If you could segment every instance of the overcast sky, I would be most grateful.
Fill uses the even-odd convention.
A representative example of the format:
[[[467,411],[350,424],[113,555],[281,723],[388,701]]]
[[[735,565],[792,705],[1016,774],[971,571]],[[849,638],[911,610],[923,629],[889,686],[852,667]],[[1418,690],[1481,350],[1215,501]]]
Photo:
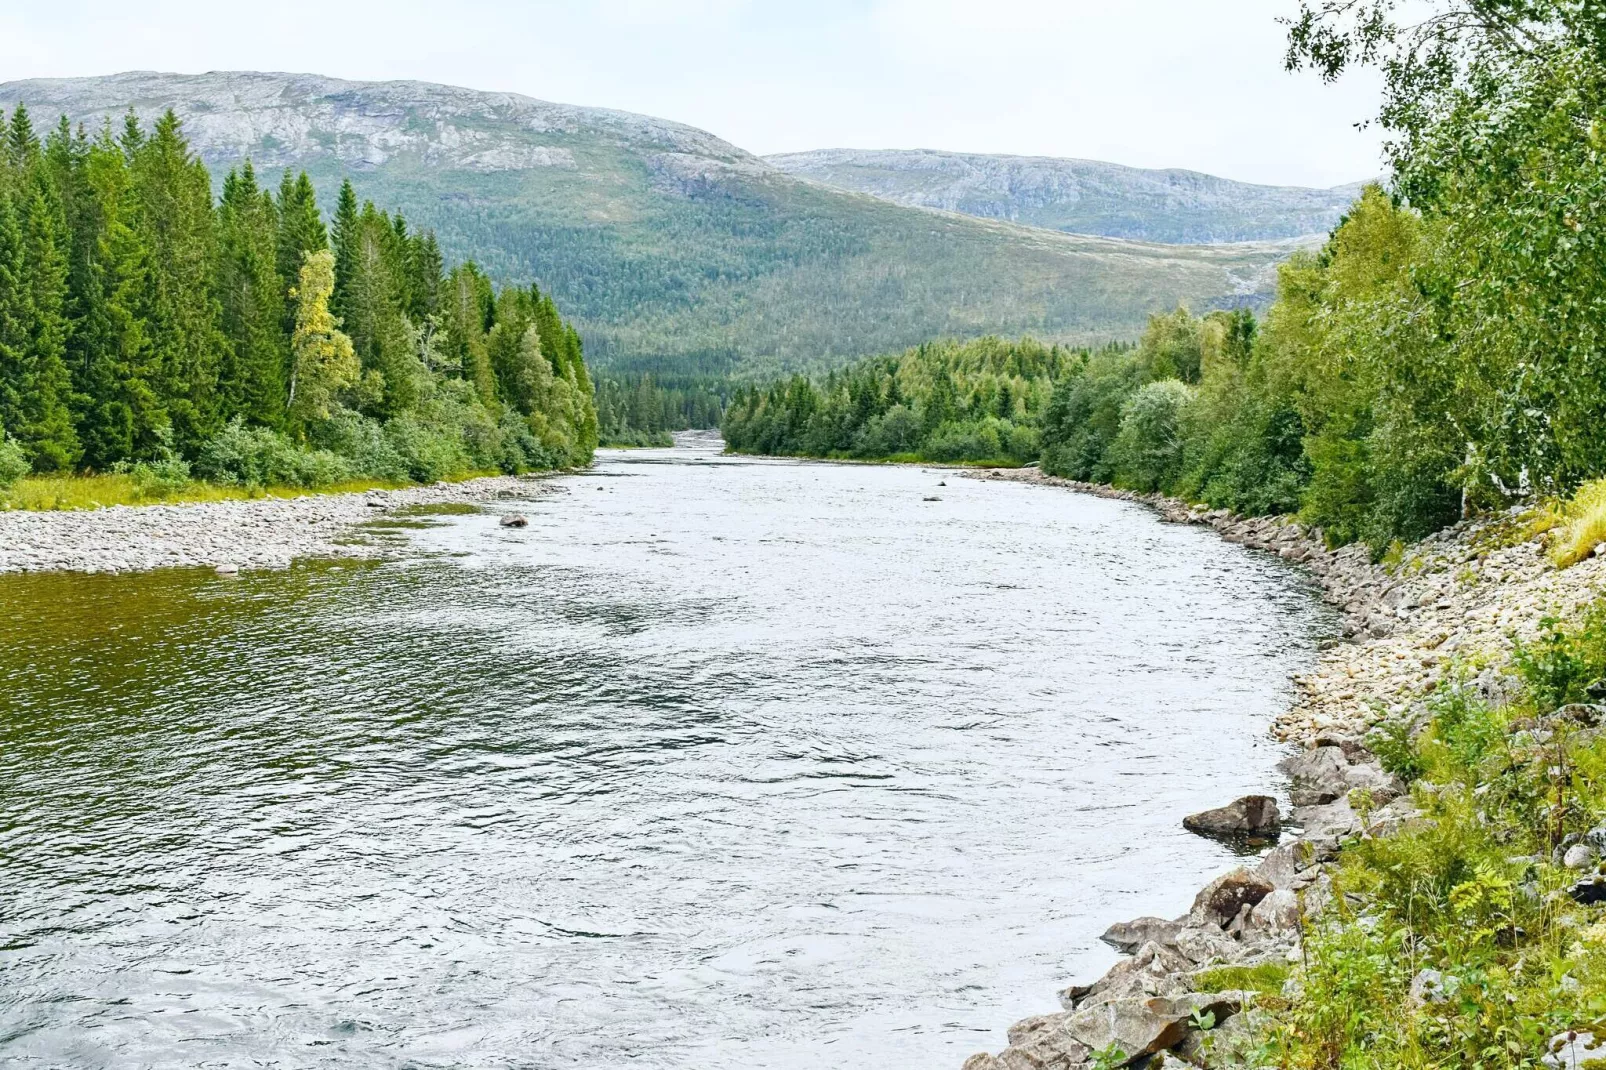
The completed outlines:
[[[265,4],[220,4],[213,0],[0,0],[0,79],[99,74],[134,69],[192,72],[226,69],[288,70],[359,79],[414,78],[647,113],[700,126],[757,153],[829,147],[921,148],[1093,158],[1147,167],[1179,166],[1250,181],[1327,186],[1379,173],[1378,135],[1353,128],[1376,110],[1376,80],[1362,75],[1333,86],[1282,71],[1282,30],[1275,18],[1294,9],[1294,0],[526,0],[280,0]]]

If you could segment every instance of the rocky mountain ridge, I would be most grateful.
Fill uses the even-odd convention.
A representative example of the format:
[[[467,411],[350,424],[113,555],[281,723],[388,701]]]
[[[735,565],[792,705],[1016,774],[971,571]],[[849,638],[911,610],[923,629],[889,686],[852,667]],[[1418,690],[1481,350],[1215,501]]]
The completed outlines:
[[[839,188],[865,193],[905,206],[933,208],[1070,232],[1171,243],[1196,244],[1278,239],[1329,231],[1358,195],[1364,182],[1327,189],[1258,185],[1182,169],[1149,170],[1092,160],[932,151],[830,149],[768,156],[765,160],[788,173]]]

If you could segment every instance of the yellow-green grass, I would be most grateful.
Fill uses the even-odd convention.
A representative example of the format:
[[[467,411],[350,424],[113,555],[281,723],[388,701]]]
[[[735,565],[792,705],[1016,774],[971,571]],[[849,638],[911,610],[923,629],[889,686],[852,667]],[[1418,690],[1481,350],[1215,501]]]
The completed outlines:
[[[134,505],[191,503],[268,498],[290,498],[313,494],[339,494],[381,489],[399,489],[417,484],[377,480],[353,480],[313,488],[282,486],[228,486],[193,480],[173,490],[142,487],[132,476],[125,474],[28,476],[8,488],[0,488],[0,510],[56,511],[61,510],[89,510],[116,505]],[[451,477],[450,481],[461,481],[500,473],[475,471]]]
[[[1596,546],[1606,542],[1606,478],[1582,485],[1572,499],[1561,507],[1561,521],[1557,528],[1551,547],[1552,560],[1559,568],[1566,568],[1590,556]]]

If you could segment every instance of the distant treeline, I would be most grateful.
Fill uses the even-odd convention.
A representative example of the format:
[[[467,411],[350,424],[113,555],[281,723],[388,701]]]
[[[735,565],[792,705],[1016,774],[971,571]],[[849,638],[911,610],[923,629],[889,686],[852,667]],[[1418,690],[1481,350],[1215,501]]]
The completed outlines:
[[[93,135],[62,121],[42,142],[20,104],[0,128],[0,438],[0,471],[58,472],[139,467],[179,479],[194,471],[221,482],[315,485],[355,478],[428,480],[480,470],[515,471],[585,463],[598,439],[593,394],[578,336],[539,289],[497,289],[471,262],[446,270],[433,234],[412,234],[403,218],[360,203],[348,181],[327,228],[307,177],[285,173],[275,192],[261,187],[249,163],[225,177],[220,199],[171,111],[145,131],[130,114],[118,132],[109,123]]]
[[[632,374],[600,371],[596,380],[596,400],[601,443],[610,446],[665,446],[673,444],[672,431],[719,428],[732,385],[727,377],[702,375],[658,377],[646,372]]]
[[[1027,339],[1016,341],[986,338],[965,342],[935,342],[913,348],[898,356],[869,359],[814,380],[798,374],[767,386],[748,386],[735,392],[721,429],[731,449],[744,452],[808,456],[1014,463],[1037,459],[1040,447],[1040,428],[1055,384],[1082,366],[1088,354]]]

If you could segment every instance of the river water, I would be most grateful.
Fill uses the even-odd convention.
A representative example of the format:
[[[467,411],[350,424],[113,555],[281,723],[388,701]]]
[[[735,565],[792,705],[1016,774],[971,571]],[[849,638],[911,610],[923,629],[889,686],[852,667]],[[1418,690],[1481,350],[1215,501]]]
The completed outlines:
[[[442,516],[378,533],[411,546],[404,560],[378,565],[313,564],[231,580],[193,571],[141,575],[0,577],[0,1063],[9,1067],[954,1068],[976,1050],[1001,1048],[1011,1021],[1054,1008],[1054,991],[1113,958],[1095,939],[1111,920],[1178,912],[1231,854],[1180,829],[1182,814],[1276,785],[1266,727],[1333,622],[1297,572],[1196,529],[1163,525],[1134,505],[927,470],[723,458],[704,447],[602,454],[593,473],[555,478],[522,530],[500,528],[493,513]]]

